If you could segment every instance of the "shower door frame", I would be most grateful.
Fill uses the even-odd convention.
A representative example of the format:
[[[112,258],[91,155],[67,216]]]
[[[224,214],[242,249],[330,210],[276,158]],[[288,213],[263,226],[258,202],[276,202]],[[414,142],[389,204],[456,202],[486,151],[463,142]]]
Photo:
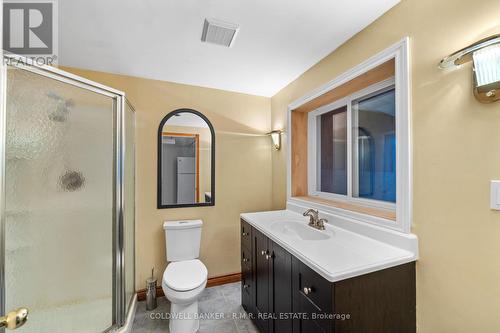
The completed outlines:
[[[13,309],[5,309],[5,296],[6,292],[5,279],[5,159],[6,129],[7,67],[12,67],[27,71],[105,96],[111,97],[113,101],[113,128],[114,133],[113,141],[114,161],[113,174],[114,200],[112,237],[113,247],[113,268],[112,277],[113,281],[112,294],[112,325],[105,330],[104,333],[124,325],[131,304],[125,304],[125,268],[124,239],[124,185],[125,141],[125,103],[127,103],[124,92],[115,89],[50,66],[37,64],[25,57],[5,53],[2,58],[3,62],[0,66],[1,70],[0,89],[0,200],[0,313],[3,315]],[[0,329],[1,333],[5,329]]]

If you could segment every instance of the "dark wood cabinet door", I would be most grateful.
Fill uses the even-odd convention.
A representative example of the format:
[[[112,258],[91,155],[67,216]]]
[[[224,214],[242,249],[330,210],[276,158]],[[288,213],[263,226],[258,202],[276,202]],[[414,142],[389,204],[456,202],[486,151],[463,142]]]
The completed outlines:
[[[241,247],[241,270],[242,274],[241,289],[241,300],[243,308],[249,313],[253,313],[255,312],[253,304],[253,293],[254,289],[253,276],[253,268],[251,255],[251,251],[244,247]]]
[[[329,333],[333,332],[333,324],[331,320],[325,319],[322,315],[326,313],[330,313],[333,305],[332,298],[332,292],[333,284],[324,279],[310,268],[294,257],[292,257],[292,282],[293,312],[301,314],[300,318],[293,320],[293,333],[307,333],[312,332],[325,333]],[[308,292],[304,292],[304,288],[308,288]]]
[[[256,312],[256,321],[261,333],[266,333],[270,332],[269,325],[270,320],[269,319],[270,309],[269,305],[270,283],[269,275],[270,277],[270,252],[268,244],[268,238],[254,228],[252,232],[253,242],[254,280],[255,294],[254,305]]]
[[[306,265],[300,262],[299,268],[298,291],[300,296],[304,297],[311,301],[320,311],[330,313],[332,310],[332,297],[333,284],[325,279]]]
[[[269,240],[272,256],[271,274],[272,286],[270,293],[271,308],[274,315],[274,319],[271,326],[273,333],[292,333],[292,321],[290,315],[292,312],[292,285],[291,254],[277,244]]]

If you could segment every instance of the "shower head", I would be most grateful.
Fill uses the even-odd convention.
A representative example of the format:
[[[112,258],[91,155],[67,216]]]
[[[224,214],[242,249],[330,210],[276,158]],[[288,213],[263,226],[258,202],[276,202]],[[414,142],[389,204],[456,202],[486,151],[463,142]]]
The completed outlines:
[[[66,191],[71,192],[81,189],[85,184],[85,178],[81,172],[72,170],[67,170],[60,178],[59,180],[59,184],[62,189]]]
[[[66,122],[67,120],[68,114],[69,112],[67,108],[61,108],[59,107],[55,110],[57,111],[51,112],[48,116],[48,117],[51,121],[58,122]]]

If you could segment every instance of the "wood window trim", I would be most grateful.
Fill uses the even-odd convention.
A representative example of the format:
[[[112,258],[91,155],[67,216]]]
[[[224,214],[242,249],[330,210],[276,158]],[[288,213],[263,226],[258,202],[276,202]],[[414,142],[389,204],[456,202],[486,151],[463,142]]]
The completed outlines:
[[[393,58],[347,82],[329,91],[294,109],[293,112],[310,112],[320,107],[334,102],[366,88],[381,81],[383,81],[395,75],[395,59]]]
[[[309,115],[315,111],[331,104],[342,100],[372,86],[394,78],[394,67],[390,68],[390,65],[394,66],[394,58],[371,70],[376,74],[365,73],[339,87],[342,91],[342,94],[336,93],[336,88],[317,98],[312,101],[315,108],[308,109],[304,108],[295,109],[291,114],[292,136],[292,197],[301,200],[328,206],[334,208],[338,208],[358,213],[372,216],[392,221],[396,221],[396,213],[394,209],[388,209],[384,207],[374,207],[350,201],[311,195],[309,185],[309,170],[311,166],[309,148],[309,130]],[[327,104],[320,104],[316,100],[323,102],[329,100],[333,96],[340,96],[338,100],[331,101]],[[357,80],[363,80],[368,77],[370,80],[363,82],[357,82]],[[373,82],[374,77],[379,81]],[[344,89],[347,85],[350,89]],[[329,97],[321,98],[326,95]]]
[[[388,79],[394,76],[395,72],[395,63],[393,58],[382,64],[335,88],[295,109],[291,113],[291,129],[294,134],[292,137],[292,171],[292,196],[308,196],[308,113],[355,93],[377,83]]]
[[[195,184],[196,182],[195,197],[195,202],[198,203],[200,202],[199,182],[200,156],[199,151],[200,153],[199,138],[199,134],[184,133],[170,132],[162,132],[162,136],[183,137],[194,137],[195,139],[196,151],[196,179]]]
[[[288,154],[287,159],[287,203],[307,207],[309,202],[311,207],[359,221],[380,226],[407,234],[411,233],[412,207],[412,175],[410,118],[411,112],[411,82],[409,37],[406,37],[356,66],[343,73],[329,82],[319,87],[288,105],[288,123],[290,143],[287,147]],[[374,207],[369,203],[348,202],[348,206],[340,199],[311,196],[309,192],[308,169],[312,167],[309,163],[308,151],[314,148],[307,141],[309,127],[307,117],[308,113],[323,105],[329,104],[350,95],[351,91],[357,91],[390,77],[395,76],[396,96],[396,107],[398,118],[396,122],[396,128],[398,147],[396,203],[396,210],[387,211],[387,207]],[[366,79],[365,83],[355,82],[359,79]]]

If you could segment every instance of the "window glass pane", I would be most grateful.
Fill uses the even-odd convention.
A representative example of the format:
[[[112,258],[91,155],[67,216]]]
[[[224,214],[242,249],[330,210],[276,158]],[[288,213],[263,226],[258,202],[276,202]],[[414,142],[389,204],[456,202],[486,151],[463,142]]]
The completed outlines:
[[[347,195],[347,105],[340,108],[321,115],[319,120],[320,124],[320,143],[319,147],[320,151],[320,167],[318,181],[319,187],[319,191],[344,195]]]
[[[354,161],[353,196],[390,202],[396,202],[396,147],[395,124],[395,90],[393,89],[353,102],[353,118],[354,122],[353,137]]]

